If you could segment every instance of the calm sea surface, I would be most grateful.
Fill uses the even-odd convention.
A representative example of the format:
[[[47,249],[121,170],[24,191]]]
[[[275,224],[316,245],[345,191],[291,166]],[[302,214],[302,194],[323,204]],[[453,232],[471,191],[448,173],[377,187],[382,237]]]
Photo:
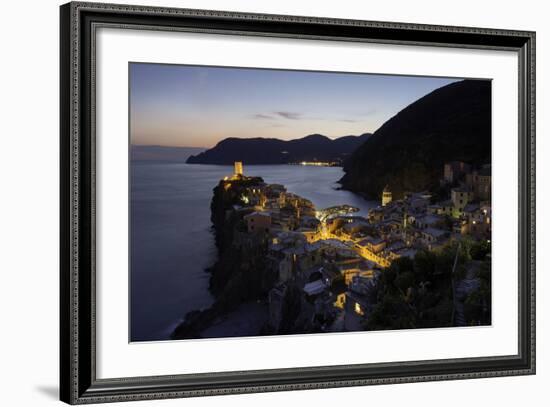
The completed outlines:
[[[232,173],[233,168],[229,166],[199,165],[134,161],[131,167],[131,268],[130,274],[131,296],[131,341],[167,339],[170,333],[189,311],[208,307],[214,301],[208,290],[208,274],[203,271],[216,260],[216,250],[210,222],[210,203],[213,189],[221,178]],[[348,204],[360,208],[359,215],[366,215],[377,203],[368,201],[348,191],[336,190],[336,182],[344,174],[340,167],[316,167],[281,165],[245,166],[244,170],[246,175],[263,177],[266,182],[283,184],[290,191],[309,199],[319,208],[342,204]]]

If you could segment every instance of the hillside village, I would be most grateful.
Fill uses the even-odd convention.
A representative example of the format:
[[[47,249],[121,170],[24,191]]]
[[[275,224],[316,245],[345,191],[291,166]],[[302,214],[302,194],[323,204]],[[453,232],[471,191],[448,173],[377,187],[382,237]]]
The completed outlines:
[[[265,183],[262,178],[244,176],[242,162],[235,162],[233,173],[220,181],[212,204],[213,218],[220,251],[220,259],[212,271],[211,286],[220,298],[217,312],[211,311],[211,318],[197,314],[194,319],[188,317],[188,328],[197,320],[199,328],[206,328],[208,320],[241,302],[255,299],[265,302],[269,311],[267,319],[262,327],[262,334],[272,334],[353,331],[369,329],[389,329],[395,327],[431,326],[445,321],[446,326],[487,323],[478,311],[476,318],[465,315],[464,300],[480,289],[479,270],[483,260],[490,263],[491,213],[491,166],[473,168],[462,162],[451,162],[444,165],[438,196],[427,191],[409,192],[403,199],[393,200],[390,185],[382,191],[379,206],[370,210],[367,216],[356,216],[358,209],[345,204],[329,208],[316,208],[311,201],[287,190],[284,185]],[[395,292],[394,282],[384,283],[391,272],[399,274],[399,263],[421,259],[426,252],[446,257],[445,261],[434,259],[441,271],[414,283],[414,275]],[[379,308],[386,305],[388,295],[394,303],[393,307],[407,307],[415,312],[414,321],[393,323],[390,311]],[[463,256],[461,249],[473,244],[484,247],[482,255],[475,260]],[[475,300],[485,309],[491,305],[486,293]],[[409,274],[405,269],[414,267],[401,264],[403,276]],[[188,332],[201,331],[196,326]],[[416,270],[417,277],[426,273]]]
[[[472,168],[464,162],[448,162],[442,170],[441,188],[449,191],[448,199],[435,201],[432,194],[424,191],[407,193],[404,199],[393,200],[389,185],[382,192],[380,206],[371,210],[366,217],[352,215],[357,210],[347,205],[323,209],[315,208],[311,201],[287,191],[283,185],[264,183],[261,179],[244,176],[242,162],[236,162],[234,174],[225,178],[221,183],[226,191],[246,181],[247,186],[240,191],[239,202],[226,211],[242,216],[241,230],[234,235],[233,246],[267,245],[268,267],[276,277],[276,283],[269,293],[269,327],[275,332],[280,332],[285,322],[284,304],[289,290],[299,288],[300,311],[294,324],[306,330],[360,330],[364,320],[368,318],[367,310],[372,307],[368,294],[369,288],[376,284],[377,276],[397,259],[404,257],[412,259],[419,250],[437,251],[467,237],[479,241],[491,241],[491,167]]]

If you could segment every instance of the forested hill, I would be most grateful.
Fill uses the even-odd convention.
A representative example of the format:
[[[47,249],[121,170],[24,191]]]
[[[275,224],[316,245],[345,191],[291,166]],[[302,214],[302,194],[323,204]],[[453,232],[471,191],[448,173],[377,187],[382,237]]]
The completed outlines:
[[[237,161],[242,161],[246,164],[282,164],[295,163],[303,161],[310,161],[341,162],[350,157],[355,149],[368,139],[370,134],[366,133],[359,136],[345,136],[333,140],[320,134],[314,134],[302,138],[287,141],[273,138],[227,138],[221,141],[214,147],[197,155],[189,157],[186,163],[195,164],[208,164],[229,165]]]
[[[385,123],[364,143],[356,150],[344,165],[345,176],[340,180],[343,188],[364,194],[370,198],[378,199],[385,185],[389,185],[395,198],[400,198],[404,192],[434,189],[442,175],[444,162],[458,160],[476,165],[490,163],[491,155],[491,82],[487,80],[465,80],[447,85],[434,91],[411,104]]]

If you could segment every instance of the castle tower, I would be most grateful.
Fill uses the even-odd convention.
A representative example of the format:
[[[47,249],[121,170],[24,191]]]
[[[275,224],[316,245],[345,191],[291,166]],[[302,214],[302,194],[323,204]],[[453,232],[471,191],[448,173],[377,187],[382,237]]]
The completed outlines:
[[[389,185],[386,185],[382,193],[382,206],[386,206],[388,204],[392,201],[392,193],[389,187]]]
[[[238,161],[234,162],[234,176],[238,177],[242,177],[243,175],[243,166],[241,161]]]

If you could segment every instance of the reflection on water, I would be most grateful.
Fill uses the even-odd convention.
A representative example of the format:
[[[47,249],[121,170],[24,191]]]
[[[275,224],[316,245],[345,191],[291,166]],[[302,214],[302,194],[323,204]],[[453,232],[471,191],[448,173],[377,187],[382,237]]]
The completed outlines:
[[[208,307],[213,301],[208,289],[208,274],[203,270],[216,260],[216,250],[210,222],[210,203],[213,189],[221,178],[232,173],[233,168],[229,166],[197,165],[174,163],[134,162],[131,167],[131,232],[130,276],[131,288],[131,341],[167,339],[171,331],[188,311]],[[359,215],[366,215],[369,208],[377,205],[347,191],[336,190],[336,182],[344,174],[340,167],[318,167],[279,165],[245,166],[245,175],[263,177],[266,182],[283,184],[290,191],[309,199],[320,209],[341,204],[348,204],[360,208]]]

